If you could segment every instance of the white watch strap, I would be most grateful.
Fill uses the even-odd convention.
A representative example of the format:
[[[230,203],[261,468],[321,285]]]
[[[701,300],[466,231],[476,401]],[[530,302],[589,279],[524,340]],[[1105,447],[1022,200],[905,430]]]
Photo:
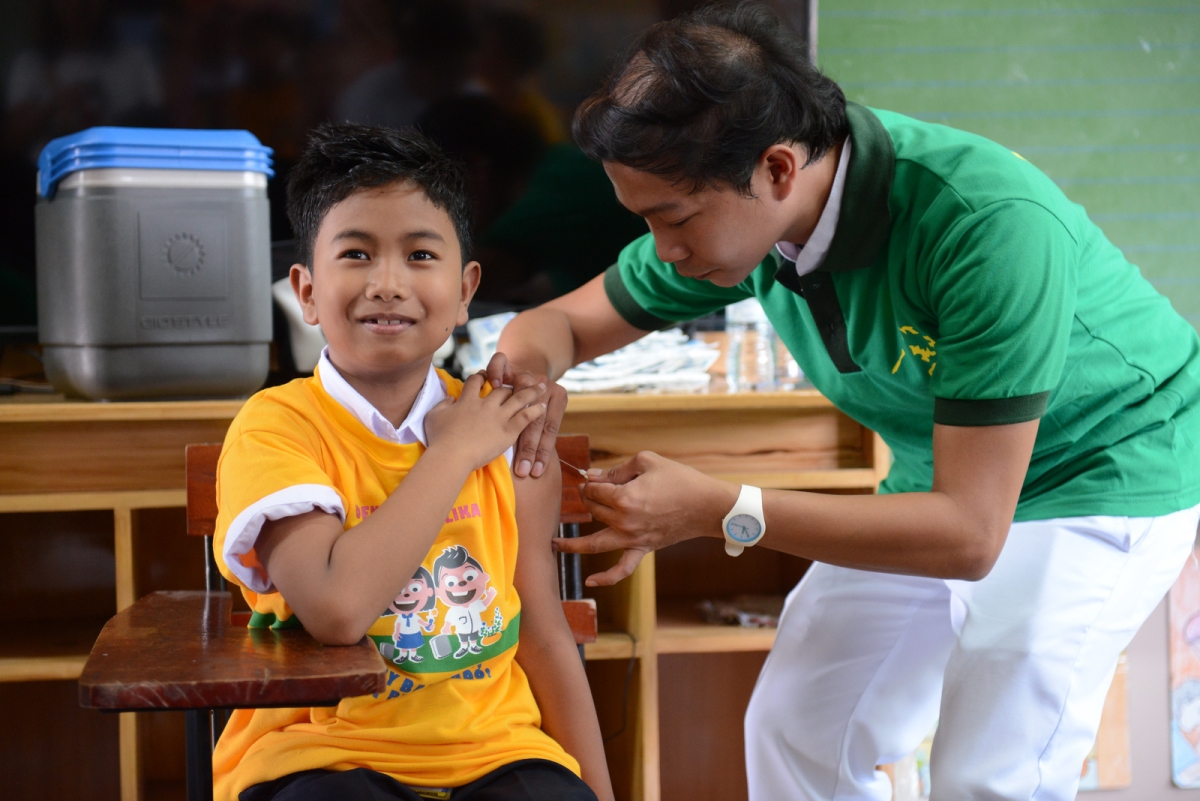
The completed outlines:
[[[722,521],[722,530],[725,541],[725,550],[731,556],[739,556],[746,547],[750,547],[758,543],[765,534],[766,527],[762,499],[762,489],[749,485],[742,485],[738,498],[733,507]],[[729,530],[729,521],[740,515],[752,517],[758,526],[758,532],[752,539],[745,541],[739,541],[731,536]]]

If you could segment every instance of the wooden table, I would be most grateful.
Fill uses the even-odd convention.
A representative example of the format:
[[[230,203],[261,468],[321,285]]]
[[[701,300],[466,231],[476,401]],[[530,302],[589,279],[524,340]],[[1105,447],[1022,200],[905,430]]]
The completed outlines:
[[[229,592],[167,591],[151,593],[145,600],[121,611],[104,626],[93,648],[94,658],[79,677],[79,699],[83,707],[110,710],[243,708],[249,706],[334,706],[343,698],[381,692],[388,673],[374,646],[365,640],[355,647],[325,648],[302,629],[280,630],[248,627],[231,623],[232,598]],[[224,665],[236,659],[242,667],[249,652],[262,664],[257,676],[229,675]],[[126,652],[136,650],[141,661],[133,664],[109,658],[109,652]],[[154,679],[158,671],[173,678],[169,685]],[[185,684],[175,680],[183,673],[190,677]]]
[[[647,558],[630,581],[597,592],[602,632],[599,641],[586,645],[589,673],[606,735],[619,727],[627,666],[632,658],[634,671],[625,730],[607,745],[618,798],[650,800],[678,796],[686,777],[676,754],[688,751],[688,775],[695,773],[720,793],[724,775],[739,777],[741,751],[726,743],[679,740],[699,710],[664,700],[660,709],[659,665],[669,665],[676,679],[667,686],[673,699],[691,683],[710,679],[740,659],[759,659],[770,647],[774,632],[705,626],[693,611],[697,595],[760,591],[767,575],[770,592],[786,591],[804,567],[796,560],[755,548],[736,561],[705,549],[707,541]],[[188,443],[220,441],[242,401],[109,403],[4,401],[0,401],[0,521],[5,513],[38,513],[50,535],[56,511],[99,510],[112,514],[113,568],[117,611],[153,589],[191,589],[172,585],[147,566],[148,537],[184,541],[183,532],[139,531],[139,520],[184,505],[184,448]],[[886,474],[891,457],[878,437],[841,413],[813,389],[773,393],[670,395],[573,395],[561,430],[590,435],[594,466],[613,465],[642,450],[652,450],[728,480],[777,488],[870,493]],[[0,648],[0,683],[78,679],[87,655],[109,613],[67,616],[53,626],[16,621]],[[155,744],[139,743],[139,716],[126,712],[119,726],[121,796],[128,801],[142,797],[148,765],[146,753]],[[726,738],[740,731],[740,720],[720,725]],[[738,666],[739,687],[754,679]],[[584,570],[602,566],[606,557],[594,557]],[[736,717],[739,702],[730,701],[726,714]],[[737,764],[724,762],[723,752],[733,753]]]

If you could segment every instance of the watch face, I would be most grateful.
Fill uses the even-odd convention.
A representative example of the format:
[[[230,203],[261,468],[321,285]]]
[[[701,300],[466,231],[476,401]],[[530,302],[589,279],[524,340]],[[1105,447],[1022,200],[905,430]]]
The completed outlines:
[[[738,514],[728,520],[726,527],[726,531],[729,537],[740,543],[746,543],[754,541],[762,531],[762,526],[756,518],[747,514]]]

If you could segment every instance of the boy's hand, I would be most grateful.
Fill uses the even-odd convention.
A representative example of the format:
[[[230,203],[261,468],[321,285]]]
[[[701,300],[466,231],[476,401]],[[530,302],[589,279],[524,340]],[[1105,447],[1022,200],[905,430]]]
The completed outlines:
[[[539,402],[546,391],[546,384],[538,384],[517,390],[507,387],[494,388],[486,398],[479,396],[486,381],[483,374],[475,374],[468,378],[458,399],[448,397],[429,412],[425,421],[426,433],[430,448],[446,449],[468,460],[471,470],[481,468],[511,447],[524,429],[546,412],[545,402]]]

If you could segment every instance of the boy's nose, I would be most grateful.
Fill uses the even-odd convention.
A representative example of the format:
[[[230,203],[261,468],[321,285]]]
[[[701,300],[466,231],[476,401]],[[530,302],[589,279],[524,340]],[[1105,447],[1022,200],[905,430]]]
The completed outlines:
[[[366,289],[367,296],[376,299],[387,301],[394,299],[405,299],[411,295],[411,289],[407,281],[407,271],[402,267],[391,265],[385,261],[374,268],[370,275]]]

